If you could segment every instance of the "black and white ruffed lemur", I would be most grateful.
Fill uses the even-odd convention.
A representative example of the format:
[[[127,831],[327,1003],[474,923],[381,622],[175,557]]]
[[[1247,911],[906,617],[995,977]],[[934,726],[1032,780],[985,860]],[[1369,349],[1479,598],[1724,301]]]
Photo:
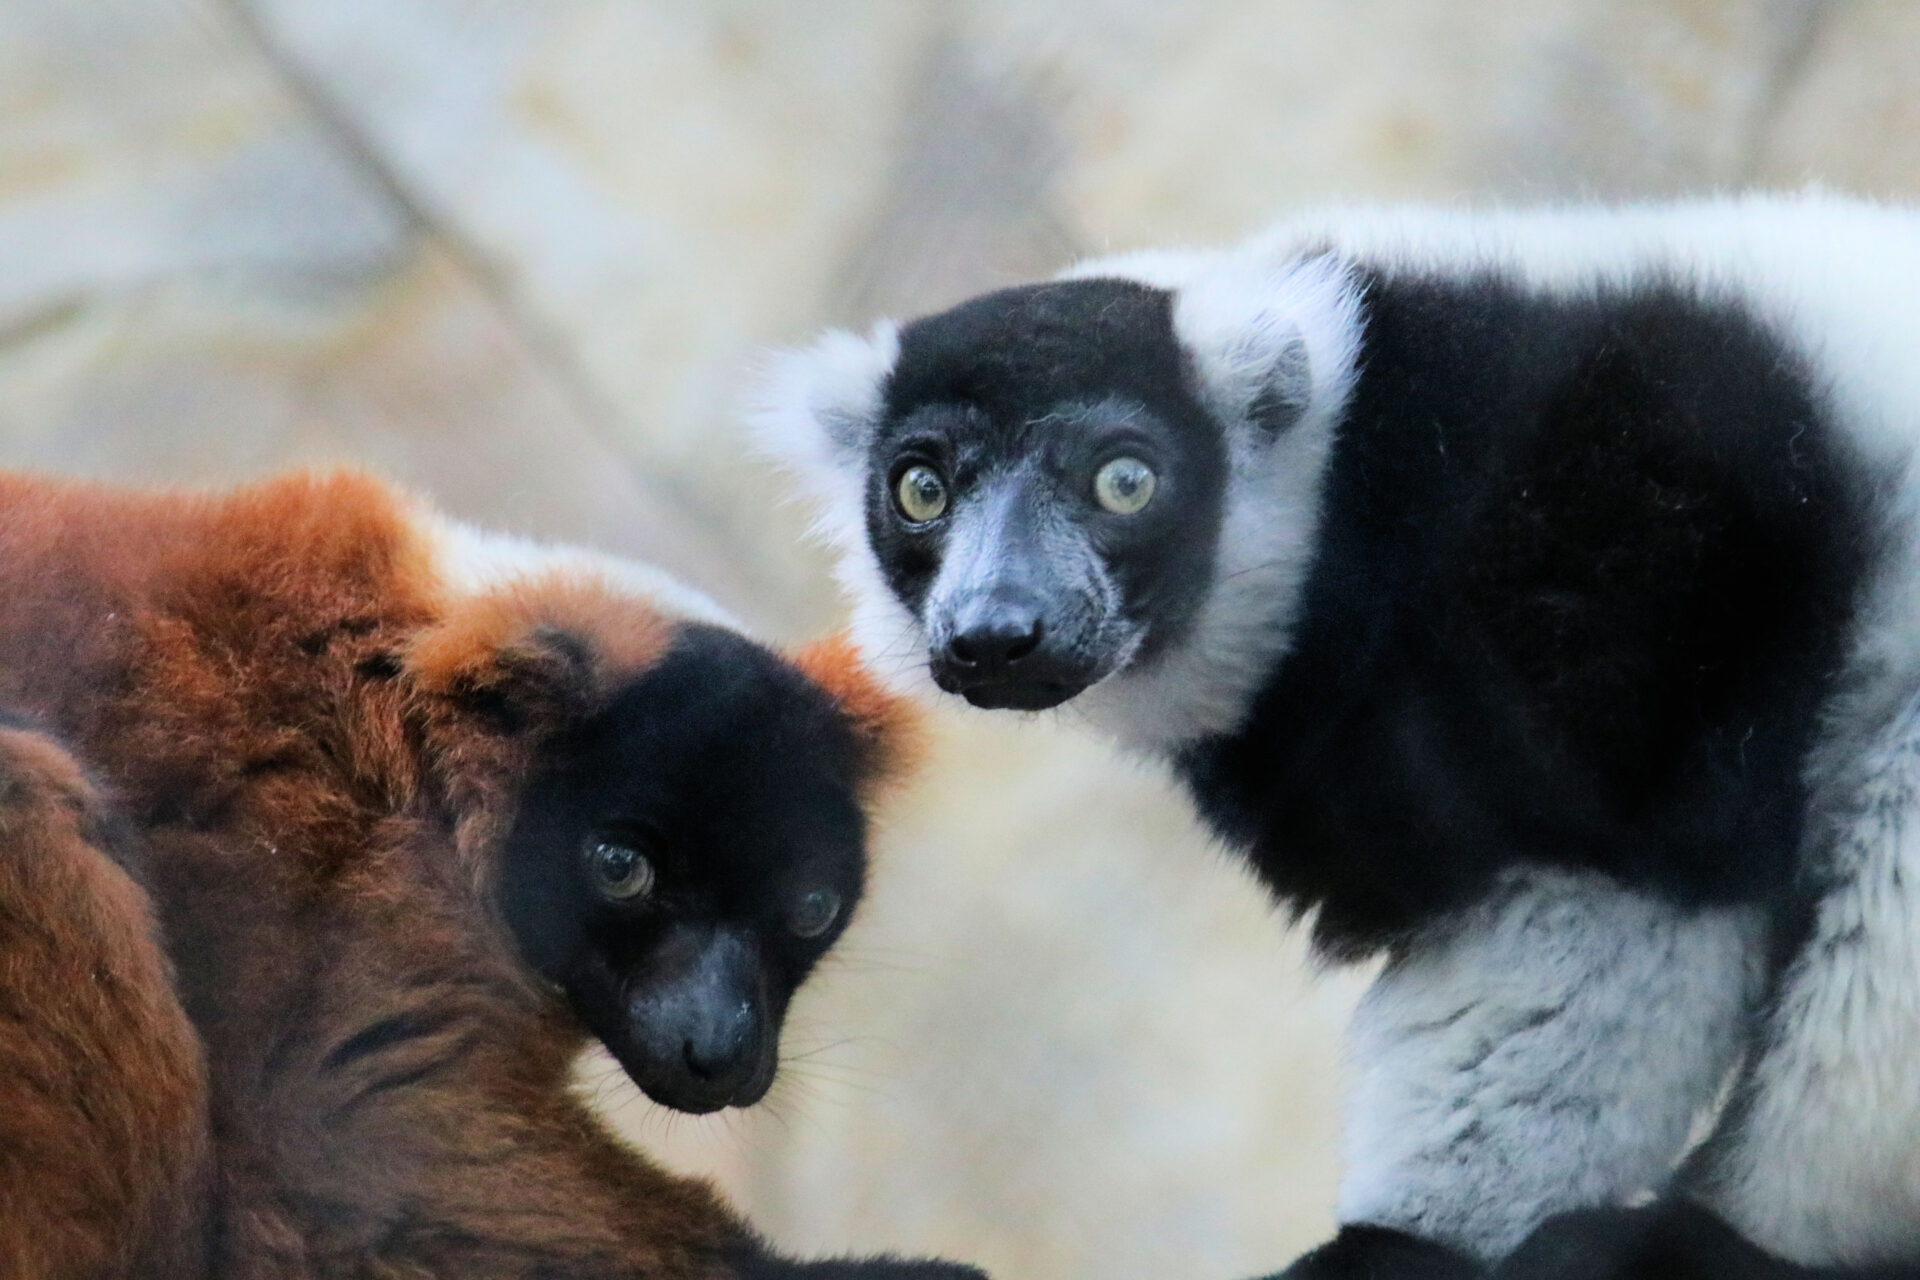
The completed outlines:
[[[1920,215],[1809,194],[1610,209],[1498,213],[1348,209],[1300,219],[1237,249],[1116,256],[863,337],[837,332],[778,364],[765,390],[760,426],[818,502],[871,656],[980,707],[1037,710],[1064,704],[1174,768],[1205,818],[1338,960],[1383,955],[1384,971],[1356,1015],[1340,1233],[1288,1276],[1920,1276],[1920,483]]]

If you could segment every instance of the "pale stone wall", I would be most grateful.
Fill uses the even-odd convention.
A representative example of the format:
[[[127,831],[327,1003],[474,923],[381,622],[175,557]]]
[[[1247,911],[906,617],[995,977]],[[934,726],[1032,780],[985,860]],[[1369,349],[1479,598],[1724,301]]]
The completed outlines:
[[[744,459],[732,407],[757,350],[881,310],[920,310],[1114,246],[1234,236],[1288,206],[1331,198],[1547,200],[1822,182],[1897,198],[1920,184],[1920,7],[1897,0],[1457,0],[265,0],[7,0],[0,8],[0,462],[146,480],[226,479],[301,460],[366,461],[478,520],[645,556],[687,575],[777,638],[826,627],[837,614],[822,562],[767,470]],[[1226,1278],[1270,1268],[1329,1228],[1340,1076],[1337,1030],[1360,979],[1311,976],[1295,935],[1198,831],[1163,779],[1119,761],[1066,724],[951,715],[929,780],[889,818],[874,897],[845,948],[795,1010],[786,1080],[761,1112],[696,1123],[646,1106],[601,1065],[584,1076],[633,1136],[681,1166],[717,1173],[773,1236],[798,1248],[935,1249],[984,1261],[1008,1280]]]

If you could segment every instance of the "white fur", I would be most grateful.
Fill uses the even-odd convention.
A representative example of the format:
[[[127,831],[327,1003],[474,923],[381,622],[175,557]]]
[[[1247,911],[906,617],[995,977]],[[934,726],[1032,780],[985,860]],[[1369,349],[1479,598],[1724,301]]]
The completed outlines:
[[[1549,1213],[1581,1206],[1624,1203],[1664,1185],[1698,1115],[1713,1103],[1738,1054],[1761,979],[1762,923],[1756,910],[1685,911],[1594,876],[1542,873],[1511,880],[1487,900],[1416,941],[1410,957],[1388,968],[1365,998],[1351,1027],[1355,1076],[1346,1141],[1348,1166],[1337,1207],[1341,1220],[1399,1227],[1491,1259],[1505,1254]]]
[[[1851,769],[1833,780],[1835,842],[1830,870],[1835,886],[1823,899],[1811,939],[1785,977],[1758,1060],[1746,1085],[1752,1096],[1701,1162],[1698,1193],[1754,1239],[1783,1256],[1808,1264],[1865,1263],[1920,1257],[1920,698],[1914,698],[1893,717]]]
[[[1244,716],[1255,691],[1289,644],[1300,588],[1311,563],[1325,465],[1353,382],[1360,333],[1358,288],[1343,264],[1321,255],[1273,262],[1223,255],[1180,260],[1185,270],[1174,312],[1175,333],[1193,360],[1208,407],[1227,425],[1231,471],[1212,587],[1185,642],[1149,665],[1123,668],[1076,699],[1074,707],[1130,746],[1161,749],[1234,728]],[[1300,415],[1274,439],[1248,416],[1256,400],[1275,375],[1295,381],[1285,389]],[[1301,365],[1288,357],[1296,346],[1305,357]]]
[[[931,695],[935,690],[926,670],[926,639],[917,621],[893,596],[867,540],[865,526],[866,442],[877,425],[883,384],[898,355],[898,329],[883,320],[865,338],[842,329],[825,333],[809,347],[776,355],[746,408],[760,448],[786,467],[815,512],[814,534],[838,553],[837,574],[852,606],[851,633],[870,667],[883,681],[901,691]]]
[[[747,411],[761,448],[787,465],[817,509],[818,531],[831,546],[846,553],[865,547],[863,496],[867,461],[866,444],[877,424],[884,381],[899,354],[898,333],[894,324],[882,321],[865,338],[844,330],[828,331],[807,348],[776,354]]]
[[[544,544],[524,538],[488,531],[423,510],[419,518],[434,546],[436,566],[447,585],[458,593],[468,595],[557,572],[579,575],[640,598],[675,619],[711,623],[744,632],[744,628],[712,600],[655,567],[586,548]]]

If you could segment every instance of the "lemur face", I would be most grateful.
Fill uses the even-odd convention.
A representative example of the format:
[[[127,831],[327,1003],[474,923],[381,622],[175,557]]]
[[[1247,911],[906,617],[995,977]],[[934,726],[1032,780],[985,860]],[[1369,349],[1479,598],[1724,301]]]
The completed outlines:
[[[870,663],[896,677],[917,666],[941,689],[983,708],[1048,709],[1069,699],[1142,746],[1167,746],[1232,727],[1286,637],[1313,544],[1321,475],[1354,365],[1360,292],[1349,267],[1322,254],[1250,264],[1204,257],[1114,264],[1123,270],[990,293],[899,329],[883,324],[867,339],[837,332],[781,362],[764,391],[759,423],[764,443],[794,466],[821,509],[821,527],[842,551],[842,576],[855,593],[855,631]]]
[[[1055,706],[1132,661],[1144,661],[1185,634],[1210,581],[1226,476],[1226,443],[1221,429],[1188,391],[1172,337],[1169,294],[1129,282],[1096,280],[1034,286],[993,294],[906,327],[868,450],[865,518],[868,536],[888,586],[921,623],[931,675],[939,687],[980,707],[1031,710]]]
[[[828,695],[776,656],[728,630],[683,625],[667,655],[624,688],[610,705],[551,746],[548,767],[531,783],[510,841],[501,901],[529,963],[564,990],[575,1011],[649,1097],[680,1110],[699,1113],[757,1102],[775,1077],[779,1029],[791,995],[843,928],[862,891],[865,865],[860,753],[852,727]]]

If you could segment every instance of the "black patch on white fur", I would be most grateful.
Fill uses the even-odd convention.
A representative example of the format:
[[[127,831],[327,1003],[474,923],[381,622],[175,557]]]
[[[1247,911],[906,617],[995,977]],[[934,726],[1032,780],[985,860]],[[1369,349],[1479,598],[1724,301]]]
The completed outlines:
[[[1268,885],[1302,911],[1317,909],[1316,942],[1331,954],[1352,957],[1388,944],[1425,918],[1474,898],[1502,868],[1529,863],[1596,869],[1687,903],[1786,900],[1794,885],[1805,798],[1800,769],[1838,662],[1868,558],[1871,487],[1824,414],[1801,361],[1747,314],[1672,286],[1546,299],[1491,276],[1466,280],[1370,279],[1360,372],[1329,468],[1317,546],[1291,651],[1266,683],[1240,732],[1189,748],[1180,764],[1206,818],[1247,851]]]

